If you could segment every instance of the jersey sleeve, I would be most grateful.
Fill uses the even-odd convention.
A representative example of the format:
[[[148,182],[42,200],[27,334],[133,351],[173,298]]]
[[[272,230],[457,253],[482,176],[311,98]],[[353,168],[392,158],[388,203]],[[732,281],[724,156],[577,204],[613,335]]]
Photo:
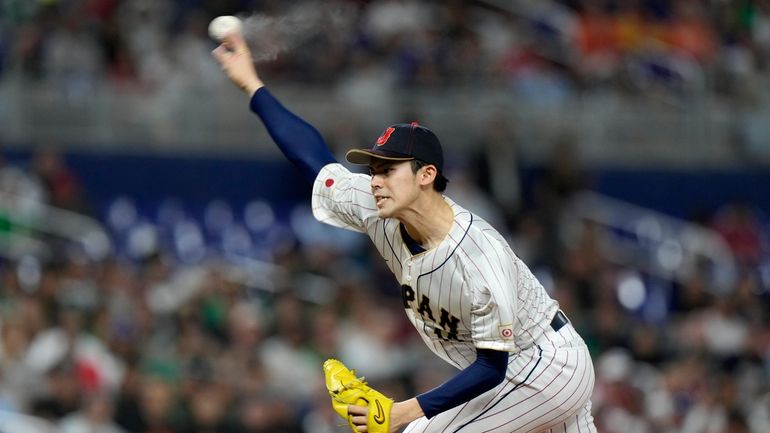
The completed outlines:
[[[339,163],[332,163],[322,168],[314,182],[311,202],[313,214],[318,221],[334,226],[364,233],[366,232],[367,221],[378,216],[374,199],[370,189],[370,176],[352,173]]]
[[[516,321],[516,311],[518,303],[516,293],[515,266],[507,266],[503,263],[491,263],[487,262],[487,266],[482,267],[478,275],[468,276],[475,280],[473,295],[473,308],[471,312],[471,332],[475,347],[479,349],[489,349],[501,351],[515,352],[520,349],[516,344],[516,334],[519,330]]]

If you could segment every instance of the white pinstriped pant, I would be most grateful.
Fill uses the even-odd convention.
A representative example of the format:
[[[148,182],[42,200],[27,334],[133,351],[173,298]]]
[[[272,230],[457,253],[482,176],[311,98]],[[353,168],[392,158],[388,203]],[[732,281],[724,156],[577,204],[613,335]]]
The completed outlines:
[[[569,322],[556,332],[549,327],[535,345],[510,357],[506,381],[464,404],[437,415],[430,419],[424,417],[414,421],[405,428],[404,433],[519,433],[595,433],[590,399],[595,379],[591,358],[585,343]]]

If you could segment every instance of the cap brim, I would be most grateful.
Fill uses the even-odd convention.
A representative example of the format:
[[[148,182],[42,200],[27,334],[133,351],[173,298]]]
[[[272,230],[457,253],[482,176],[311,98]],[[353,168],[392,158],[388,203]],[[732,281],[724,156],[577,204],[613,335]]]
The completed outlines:
[[[371,160],[375,159],[397,161],[407,161],[415,159],[414,157],[392,152],[386,152],[368,149],[352,149],[346,153],[345,157],[348,162],[355,164],[366,165],[370,164]]]

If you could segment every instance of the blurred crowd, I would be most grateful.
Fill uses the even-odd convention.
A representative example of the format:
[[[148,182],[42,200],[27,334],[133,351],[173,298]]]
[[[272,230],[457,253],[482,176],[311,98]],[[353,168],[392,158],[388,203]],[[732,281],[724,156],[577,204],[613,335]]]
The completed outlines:
[[[428,390],[453,373],[419,342],[402,312],[397,285],[365,239],[301,219],[292,232],[283,231],[260,261],[234,263],[225,255],[203,254],[191,260],[162,242],[136,255],[119,249],[109,260],[92,261],[75,249],[61,248],[48,258],[0,257],[0,430],[4,433],[221,433],[342,432],[348,429],[332,411],[322,381],[321,362],[328,357],[339,357],[397,400]],[[311,36],[287,36],[285,26],[274,25],[276,58],[261,67],[269,79],[364,86],[369,82],[442,88],[479,80],[513,86],[522,94],[558,101],[566,95],[604,85],[629,93],[711,91],[748,103],[763,95],[755,81],[767,76],[770,57],[770,2],[765,0],[507,1],[324,1],[326,26],[307,25],[306,11],[318,12],[317,3],[258,0],[4,0],[0,6],[0,80],[20,79],[50,83],[71,94],[87,94],[98,82],[139,93],[218,82],[223,75],[211,60],[206,26],[212,16],[237,13],[292,16],[291,23]],[[576,223],[569,207],[580,191],[592,188],[592,179],[569,140],[557,144],[542,170],[524,180],[514,144],[516,133],[502,120],[485,128],[466,164],[450,174],[449,196],[497,225],[563,308],[591,349],[597,374],[594,403],[597,428],[605,433],[764,433],[770,431],[770,240],[765,218],[749,203],[730,203],[691,222],[718,232],[736,259],[737,269],[726,287],[708,262],[700,264],[678,279],[664,280],[618,265],[605,250],[607,239],[589,223]],[[39,202],[92,215],[116,236],[114,216],[121,220],[125,207],[108,216],[91,207],[78,175],[56,151],[41,151],[26,165],[0,161],[0,235],[29,229],[12,224],[19,216],[41,212]],[[641,283],[648,296],[634,306],[622,300],[628,281]],[[291,40],[291,56],[280,53]]]
[[[0,78],[15,76],[50,82],[70,93],[88,92],[95,82],[106,81],[120,89],[155,91],[166,86],[206,85],[222,77],[208,53],[215,45],[207,36],[207,24],[212,17],[231,13],[253,18],[248,23],[253,30],[251,42],[261,58],[272,60],[264,68],[274,78],[331,84],[343,81],[349,86],[370,80],[401,85],[454,86],[473,81],[506,85],[534,98],[559,100],[587,89],[610,87],[638,95],[661,91],[679,93],[712,91],[747,103],[766,95],[756,90],[770,63],[770,3],[766,0],[613,0],[485,1],[335,0],[330,2],[257,0],[6,0],[0,4]],[[280,55],[290,47],[292,56]]]

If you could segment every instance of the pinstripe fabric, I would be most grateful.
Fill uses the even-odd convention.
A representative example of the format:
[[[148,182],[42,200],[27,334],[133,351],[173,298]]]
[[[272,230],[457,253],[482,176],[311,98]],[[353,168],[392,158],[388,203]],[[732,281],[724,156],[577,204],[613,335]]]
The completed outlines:
[[[562,424],[571,433],[573,424],[585,425],[584,432],[593,431],[588,400],[593,386],[593,371],[589,354],[579,337],[568,324],[558,335],[550,327],[550,322],[558,308],[524,263],[515,255],[502,236],[486,222],[445,197],[454,212],[454,223],[446,237],[437,247],[413,256],[401,236],[399,221],[379,218],[370,188],[370,176],[351,173],[340,164],[330,164],[322,169],[314,184],[312,202],[314,216],[321,222],[368,234],[401,285],[406,314],[427,346],[442,359],[462,370],[475,361],[477,348],[509,351],[511,355],[506,381],[494,389],[452,410],[442,413],[430,420],[418,420],[406,430],[412,432],[546,431]],[[587,413],[571,421],[587,405]]]
[[[594,385],[594,373],[588,349],[569,323],[557,333],[550,329],[539,338],[536,345],[511,356],[506,380],[500,385],[463,405],[437,415],[431,419],[421,418],[412,423],[405,429],[404,433],[419,433],[438,432],[487,433],[540,432],[589,433],[596,432],[591,414],[590,396]]]

